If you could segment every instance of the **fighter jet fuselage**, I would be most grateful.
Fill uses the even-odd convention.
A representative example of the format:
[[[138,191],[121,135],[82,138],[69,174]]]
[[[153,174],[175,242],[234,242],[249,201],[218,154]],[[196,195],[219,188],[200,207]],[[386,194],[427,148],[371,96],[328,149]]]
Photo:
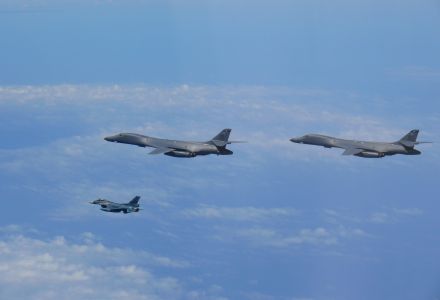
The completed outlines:
[[[122,212],[125,214],[133,212],[139,212],[140,208],[139,209],[139,204],[140,196],[135,196],[130,202],[126,203],[117,203],[104,199],[98,199],[91,202],[89,203],[92,204],[100,205],[102,211],[117,213]]]
[[[112,136],[106,137],[105,140],[111,142],[135,145],[141,147],[150,147],[157,148],[149,153],[151,154],[163,154],[175,157],[184,157],[188,158],[203,155],[215,154],[220,155],[230,155],[234,153],[230,150],[226,148],[226,144],[234,143],[227,140],[232,129],[225,129],[211,140],[205,142],[185,141],[162,139],[143,135],[134,133],[122,133]]]
[[[308,134],[301,137],[289,139],[291,141],[297,143],[321,146],[328,148],[340,148],[345,149],[343,155],[353,155],[366,158],[380,158],[385,156],[389,156],[397,154],[410,155],[418,155],[422,153],[418,150],[414,149],[414,146],[421,143],[416,141],[419,130],[413,130],[397,142],[389,142],[391,143],[352,140],[342,139],[334,137],[317,134]]]

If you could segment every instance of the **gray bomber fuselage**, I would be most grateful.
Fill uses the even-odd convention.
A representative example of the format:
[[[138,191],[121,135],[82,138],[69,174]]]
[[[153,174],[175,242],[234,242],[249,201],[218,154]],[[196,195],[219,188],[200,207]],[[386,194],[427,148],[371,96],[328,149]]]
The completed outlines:
[[[325,135],[315,134],[308,134],[301,137],[289,139],[293,142],[312,145],[322,146],[328,148],[330,148],[355,149],[363,150],[357,153],[353,153],[353,155],[370,158],[378,158],[390,155],[400,154],[409,155],[417,155],[422,153],[412,147],[407,147],[399,142],[393,142],[389,143],[385,142],[377,142],[353,140],[342,139]]]
[[[207,155],[211,154],[224,155],[229,155],[233,153],[224,146],[217,146],[210,141],[204,142],[188,141],[184,141],[164,139],[157,138],[134,133],[122,133],[113,136],[105,137],[106,141],[135,145],[141,147],[151,147],[164,150],[160,152],[151,154],[157,154],[162,153],[169,156],[178,157],[193,157],[199,155]]]

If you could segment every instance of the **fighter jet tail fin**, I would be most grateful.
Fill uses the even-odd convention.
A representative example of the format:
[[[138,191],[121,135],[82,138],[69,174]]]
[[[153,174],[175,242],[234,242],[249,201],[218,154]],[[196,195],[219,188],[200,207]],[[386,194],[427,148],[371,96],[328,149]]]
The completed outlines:
[[[134,205],[138,204],[139,200],[140,200],[140,196],[135,196],[129,203],[129,204]]]
[[[420,130],[415,129],[413,130],[412,130],[398,141],[398,143],[402,144],[403,146],[411,148],[418,144],[417,142],[417,138],[419,131]]]
[[[225,129],[222,130],[222,131],[209,141],[211,143],[218,147],[223,147],[227,145],[228,143],[229,136],[231,132],[231,129],[227,128]]]

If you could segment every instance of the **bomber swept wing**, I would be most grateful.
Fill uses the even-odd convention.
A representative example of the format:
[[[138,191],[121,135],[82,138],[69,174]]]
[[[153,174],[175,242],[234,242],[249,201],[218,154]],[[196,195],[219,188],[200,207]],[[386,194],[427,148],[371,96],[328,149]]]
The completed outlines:
[[[163,154],[170,152],[175,151],[175,149],[169,148],[156,148],[150,152],[148,153],[152,155]]]
[[[362,153],[362,152],[366,150],[365,149],[355,148],[346,148],[344,152],[343,151],[342,155],[354,155]]]

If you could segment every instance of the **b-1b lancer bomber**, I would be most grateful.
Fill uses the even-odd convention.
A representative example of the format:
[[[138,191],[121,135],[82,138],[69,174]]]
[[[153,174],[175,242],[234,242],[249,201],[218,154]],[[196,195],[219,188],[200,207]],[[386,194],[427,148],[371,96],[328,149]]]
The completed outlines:
[[[322,146],[327,148],[331,148],[333,147],[345,149],[342,155],[353,155],[366,158],[380,158],[385,156],[389,156],[397,154],[412,155],[418,155],[422,153],[418,150],[414,149],[414,146],[423,143],[430,143],[428,142],[417,142],[417,137],[420,130],[412,130],[398,141],[389,143],[385,142],[375,142],[351,140],[342,139],[318,134],[308,134],[298,138],[294,138],[290,139],[290,142]]]
[[[103,199],[98,199],[90,202],[90,204],[96,204],[101,206],[101,210],[103,211],[117,213],[122,212],[125,214],[133,212],[139,212],[140,208],[139,209],[139,204],[140,196],[135,196],[130,202],[126,203],[114,203],[114,202]]]
[[[237,141],[229,141],[229,136],[232,129],[224,129],[211,140],[204,142],[200,142],[184,141],[163,139],[141,135],[134,133],[123,133],[103,138],[107,141],[134,145],[142,147],[151,147],[156,148],[148,154],[163,154],[174,157],[182,157],[187,158],[202,155],[216,154],[219,155],[230,155],[234,153],[230,150],[225,148],[227,145],[233,143],[240,143]]]

